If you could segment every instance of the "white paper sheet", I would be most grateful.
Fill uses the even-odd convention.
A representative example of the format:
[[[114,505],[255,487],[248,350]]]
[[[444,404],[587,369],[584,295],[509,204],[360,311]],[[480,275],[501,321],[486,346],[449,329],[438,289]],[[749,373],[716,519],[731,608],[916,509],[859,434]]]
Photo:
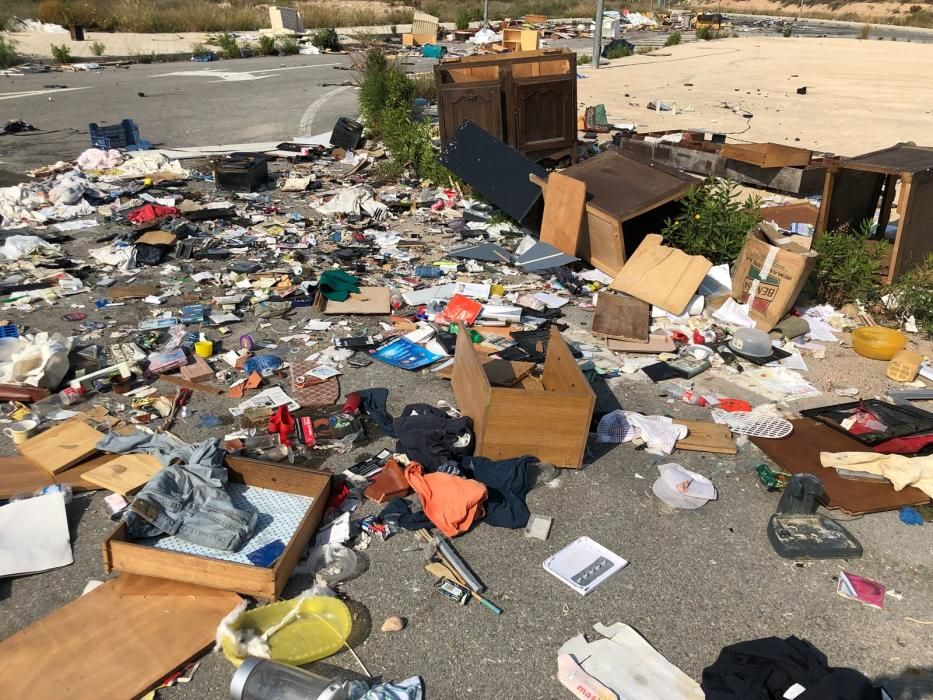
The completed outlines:
[[[0,508],[0,577],[45,571],[74,563],[63,495],[59,492],[15,502]]]

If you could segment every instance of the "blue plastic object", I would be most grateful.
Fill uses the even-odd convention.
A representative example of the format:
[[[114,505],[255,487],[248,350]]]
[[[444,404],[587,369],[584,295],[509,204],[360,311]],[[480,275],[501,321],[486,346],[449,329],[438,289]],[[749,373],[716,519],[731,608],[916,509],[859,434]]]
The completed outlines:
[[[921,526],[925,523],[919,511],[909,505],[904,507],[899,510],[899,517],[902,522],[908,525],[917,525]]]
[[[18,338],[19,334],[17,326],[14,324],[7,324],[0,327],[0,338]]]
[[[118,125],[100,126],[96,123],[89,123],[89,130],[92,147],[105,150],[112,149],[124,149],[130,151],[151,149],[151,143],[140,137],[138,125],[131,119],[125,119]]]
[[[447,50],[445,46],[437,44],[431,44],[422,46],[422,57],[429,58],[440,59],[445,55]]]
[[[415,266],[415,275],[420,278],[438,278],[444,276],[445,272],[438,267],[431,265],[427,266]]]
[[[274,355],[258,355],[251,358],[244,363],[244,369],[247,374],[251,374],[258,371],[261,374],[279,369],[283,364],[282,358]]]

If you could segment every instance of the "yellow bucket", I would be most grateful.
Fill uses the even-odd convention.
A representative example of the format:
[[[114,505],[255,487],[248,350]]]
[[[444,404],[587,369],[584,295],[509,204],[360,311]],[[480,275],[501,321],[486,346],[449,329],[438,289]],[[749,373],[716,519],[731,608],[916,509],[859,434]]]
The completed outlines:
[[[350,612],[346,605],[336,598],[327,596],[315,596],[299,600],[281,601],[247,611],[241,614],[231,626],[234,630],[250,629],[260,635],[278,623],[299,604],[301,613],[297,617],[267,639],[271,660],[293,665],[302,665],[331,656],[344,646],[352,629],[352,620]],[[238,656],[235,642],[226,635],[221,638],[222,652],[236,667],[247,658]]]

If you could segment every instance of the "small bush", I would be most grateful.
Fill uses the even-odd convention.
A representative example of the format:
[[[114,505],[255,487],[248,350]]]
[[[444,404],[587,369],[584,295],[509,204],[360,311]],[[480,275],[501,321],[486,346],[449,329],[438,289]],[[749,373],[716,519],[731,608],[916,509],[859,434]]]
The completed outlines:
[[[96,41],[91,44],[90,49],[91,54],[96,57],[103,56],[106,50],[106,46],[102,42]]]
[[[231,59],[236,59],[241,58],[241,50],[239,45],[235,36],[227,33],[224,33],[215,38],[214,42],[219,47],[224,58]]]
[[[422,98],[432,102],[436,100],[436,84],[433,74],[429,73],[422,73],[411,77],[414,84],[414,98]]]
[[[192,56],[198,58],[214,54],[208,47],[203,44],[199,43],[193,46],[192,51]]]
[[[634,52],[633,49],[628,46],[622,45],[608,50],[605,57],[609,59],[615,59],[632,56]]]
[[[299,41],[294,37],[289,36],[282,38],[278,41],[278,45],[280,52],[284,55],[295,55],[299,53]]]
[[[58,45],[54,44],[50,44],[50,49],[53,57],[58,63],[65,64],[71,63],[73,60],[69,47],[65,44]]]
[[[315,33],[312,39],[312,44],[322,51],[339,51],[341,48],[338,35],[334,28],[325,28],[320,30]]]
[[[708,27],[704,27],[696,30],[696,36],[697,40],[710,41],[723,38],[726,35],[722,32],[714,30]]]
[[[691,189],[681,201],[682,213],[673,220],[666,219],[662,233],[666,241],[692,255],[702,255],[715,264],[733,263],[740,253],[748,234],[760,221],[760,199],[750,196],[742,203],[735,198],[739,186],[735,182],[725,179],[709,178],[700,185]]]
[[[669,34],[665,42],[664,46],[668,47],[678,45],[682,42],[682,35],[680,31],[675,31]]]
[[[913,315],[919,328],[928,334],[933,336],[933,255],[929,255],[920,265],[915,267],[896,281],[885,290],[890,296],[892,310],[901,322]]]
[[[278,54],[278,50],[276,47],[276,38],[272,35],[264,34],[259,36],[257,47],[258,53],[263,56],[270,56]]]
[[[20,58],[17,52],[13,41],[0,35],[0,68],[10,68],[16,65],[20,62]]]
[[[782,33],[783,37],[788,38],[792,37],[793,33],[793,27],[789,24],[785,24],[784,29],[783,27]]]
[[[477,21],[481,21],[484,17],[482,8],[477,7],[473,7],[464,9],[457,14],[455,21],[456,28],[459,30],[463,30],[468,29],[471,22]]]
[[[863,24],[857,38],[861,40],[865,40],[868,39],[872,31],[872,25],[865,23],[867,24]]]
[[[135,55],[134,58],[135,62],[139,64],[147,64],[145,65],[156,63],[165,60],[163,56],[153,51],[146,53],[140,53]]]
[[[825,233],[814,242],[814,248],[818,254],[813,275],[817,293],[820,301],[837,306],[858,300],[866,302],[872,299],[878,292],[876,279],[881,269],[882,261],[888,243],[869,241],[873,222],[867,221],[857,229],[843,228]]]
[[[592,55],[588,54],[580,54],[577,58],[577,65],[588,65],[592,64]]]

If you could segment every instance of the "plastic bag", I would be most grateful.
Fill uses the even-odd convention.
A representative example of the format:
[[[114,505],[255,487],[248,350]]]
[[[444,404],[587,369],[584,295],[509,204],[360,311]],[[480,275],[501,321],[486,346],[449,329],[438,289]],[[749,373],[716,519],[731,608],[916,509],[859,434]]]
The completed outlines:
[[[72,345],[72,339],[56,334],[51,336],[47,333],[41,333],[31,338],[8,338],[0,339],[0,382],[5,383],[12,382],[50,389],[56,389],[70,368],[68,356]]]

